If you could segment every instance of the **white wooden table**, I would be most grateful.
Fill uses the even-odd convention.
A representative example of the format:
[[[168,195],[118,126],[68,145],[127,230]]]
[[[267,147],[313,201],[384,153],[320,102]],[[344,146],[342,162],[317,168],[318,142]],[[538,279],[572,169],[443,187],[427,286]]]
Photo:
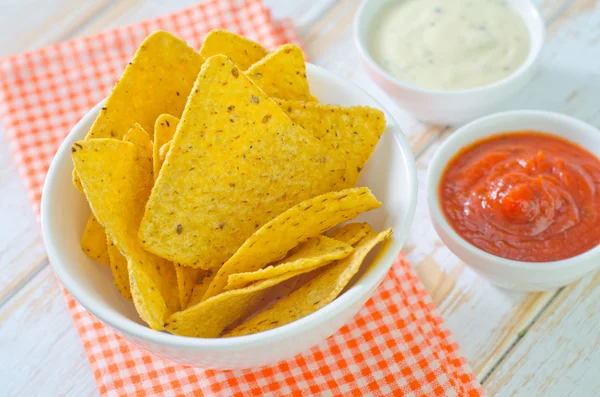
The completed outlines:
[[[557,291],[533,294],[512,292],[495,288],[459,261],[443,244],[432,229],[426,205],[425,172],[432,155],[452,129],[441,126],[429,126],[418,123],[386,97],[368,78],[360,65],[351,34],[352,20],[360,0],[328,0],[310,1],[266,0],[275,17],[293,16],[311,61],[354,81],[374,95],[394,114],[411,142],[418,164],[420,188],[417,214],[406,250],[407,258],[416,268],[477,375],[490,395],[507,396],[600,396],[600,271]],[[41,236],[4,136],[0,132],[0,395],[16,396],[97,395],[97,389],[81,345],[43,248]],[[600,126],[600,2],[596,0],[536,0],[548,24],[548,36],[542,59],[542,68],[525,91],[513,101],[511,108],[549,109],[572,115]],[[0,57],[152,17],[190,5],[199,0],[92,0],[88,1],[68,0],[3,0],[0,4]]]

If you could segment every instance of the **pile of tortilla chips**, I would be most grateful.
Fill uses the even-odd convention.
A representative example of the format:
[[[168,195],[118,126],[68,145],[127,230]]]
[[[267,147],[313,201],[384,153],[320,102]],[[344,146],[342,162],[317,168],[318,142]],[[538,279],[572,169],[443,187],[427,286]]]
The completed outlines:
[[[359,175],[385,128],[383,112],[367,107],[344,107],[320,104],[310,92],[303,53],[297,46],[286,44],[271,53],[258,44],[230,32],[216,30],[209,33],[199,53],[169,33],[159,31],[147,36],[99,113],[85,140],[73,144],[74,182],[88,200],[92,212],[80,242],[85,254],[110,267],[118,291],[134,304],[141,318],[152,328],[186,336],[203,337],[237,336],[269,330],[308,315],[335,299],[359,271],[367,254],[378,244],[391,236],[391,229],[375,233],[367,223],[342,223],[381,205],[367,188],[354,187]]]

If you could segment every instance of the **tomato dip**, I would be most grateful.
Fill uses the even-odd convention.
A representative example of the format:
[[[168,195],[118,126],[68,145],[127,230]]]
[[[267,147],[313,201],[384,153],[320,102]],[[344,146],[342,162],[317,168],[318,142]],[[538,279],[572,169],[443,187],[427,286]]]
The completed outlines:
[[[600,243],[600,160],[592,154],[579,146],[566,140],[552,135],[530,131],[523,131],[497,135],[475,143],[459,152],[449,163],[441,179],[439,190],[439,200],[446,219],[459,235],[480,249],[504,258],[522,261],[537,262],[554,261],[569,258],[588,251]]]

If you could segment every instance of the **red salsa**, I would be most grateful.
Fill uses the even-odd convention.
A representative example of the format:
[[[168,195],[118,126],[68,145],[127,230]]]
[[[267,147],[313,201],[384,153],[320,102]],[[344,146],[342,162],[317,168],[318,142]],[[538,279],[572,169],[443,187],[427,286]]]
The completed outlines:
[[[442,177],[439,188],[439,197],[444,214],[455,231],[470,243],[489,253],[508,259],[534,262],[553,261],[569,258],[588,251],[600,243],[600,160],[584,149],[568,141],[551,135],[529,131],[498,135],[478,142],[464,149],[451,160]]]

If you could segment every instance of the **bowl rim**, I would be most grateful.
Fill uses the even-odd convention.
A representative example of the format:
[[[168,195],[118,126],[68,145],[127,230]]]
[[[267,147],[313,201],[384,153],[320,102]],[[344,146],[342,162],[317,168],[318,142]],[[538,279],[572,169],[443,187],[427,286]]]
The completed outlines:
[[[316,74],[333,81],[337,85],[344,86],[361,96],[367,98],[386,114],[387,121],[386,125],[387,133],[392,134],[403,156],[403,163],[408,179],[409,200],[405,218],[401,220],[402,227],[394,230],[394,243],[386,246],[387,250],[395,250],[393,259],[388,263],[381,261],[371,268],[346,291],[332,302],[321,309],[305,317],[280,327],[256,334],[225,338],[198,338],[175,335],[155,330],[127,318],[124,320],[109,313],[92,299],[61,264],[61,255],[54,247],[47,207],[49,199],[54,194],[52,181],[57,174],[60,160],[70,154],[72,142],[85,126],[90,126],[107,99],[102,100],[83,116],[64,139],[54,157],[48,171],[43,188],[41,204],[41,224],[45,247],[54,271],[61,282],[78,303],[99,320],[120,333],[158,345],[180,348],[197,349],[207,351],[229,351],[251,346],[271,345],[280,340],[285,340],[309,330],[319,324],[327,321],[374,291],[389,271],[408,236],[416,210],[417,198],[417,176],[416,163],[408,140],[391,114],[372,96],[363,89],[349,80],[334,74],[321,67],[307,63],[307,72]]]
[[[373,59],[368,49],[368,44],[365,42],[366,38],[361,35],[361,31],[369,29],[364,18],[366,8],[370,6],[378,7],[378,12],[390,2],[378,0],[362,0],[362,1],[355,15],[353,23],[353,37],[355,44],[362,59],[381,77],[387,82],[395,86],[408,90],[422,94],[431,95],[435,95],[448,98],[453,98],[477,94],[487,94],[488,91],[508,85],[517,81],[529,70],[534,67],[541,54],[546,38],[546,32],[545,23],[537,6],[530,0],[524,0],[526,8],[528,7],[534,22],[529,21],[522,18],[529,31],[530,29],[538,31],[540,38],[538,45],[534,46],[532,41],[530,46],[529,53],[525,61],[514,71],[502,79],[485,85],[466,89],[450,90],[435,89],[420,87],[396,78],[389,73]]]
[[[480,126],[490,121],[500,121],[509,120],[520,117],[534,117],[540,119],[560,121],[567,123],[574,128],[592,137],[600,142],[600,130],[585,122],[570,116],[555,112],[538,110],[516,110],[496,113],[477,119],[457,129],[439,147],[433,157],[429,167],[427,178],[428,204],[432,220],[448,238],[472,255],[487,263],[513,270],[555,271],[588,263],[593,259],[600,257],[600,244],[578,255],[560,260],[539,262],[521,261],[504,258],[487,252],[475,246],[459,235],[449,223],[442,210],[439,199],[439,185],[441,177],[449,162],[465,146],[458,143],[464,137],[470,137],[476,134]],[[500,129],[499,131],[483,135],[471,143],[496,135],[506,133],[519,132],[515,130],[504,131]],[[541,132],[568,140],[578,145],[580,144],[552,131],[541,131]]]

